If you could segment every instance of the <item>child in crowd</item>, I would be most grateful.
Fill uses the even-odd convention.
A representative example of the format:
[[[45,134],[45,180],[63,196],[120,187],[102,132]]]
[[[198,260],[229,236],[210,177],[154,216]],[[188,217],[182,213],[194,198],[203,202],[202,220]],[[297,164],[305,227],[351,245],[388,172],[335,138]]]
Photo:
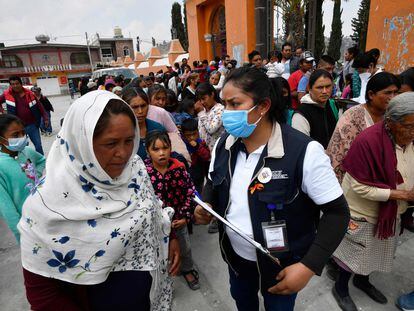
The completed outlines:
[[[172,223],[172,228],[175,232],[179,241],[181,253],[181,272],[190,288],[195,291],[200,288],[198,280],[198,273],[194,268],[187,224],[191,221],[196,204],[191,200],[195,193],[194,185],[183,163],[171,157],[171,142],[168,134],[164,131],[152,131],[147,133],[146,138],[146,147],[149,158],[145,160],[146,167],[156,194],[163,201],[164,205],[174,208],[175,212]]]
[[[41,179],[45,165],[45,160],[44,156],[27,146],[28,139],[24,129],[24,125],[22,121],[14,115],[8,114],[0,114],[0,218],[4,219],[8,226],[15,236],[17,241],[21,240],[17,226],[22,214],[22,206],[26,199],[41,183]]]
[[[173,117],[176,125],[179,127],[185,119],[192,118],[195,116],[195,103],[193,99],[187,98],[181,102],[178,113],[173,114]]]
[[[352,74],[347,74],[345,77],[345,85],[341,98],[344,99],[349,99],[353,97],[352,94],[352,87],[351,89],[352,83]]]
[[[191,156],[191,166],[189,172],[198,193],[201,193],[204,183],[205,178],[207,175],[209,164],[211,157],[210,151],[205,141],[199,138],[198,125],[197,119],[190,118],[183,121],[181,125],[181,130],[183,139]]]
[[[195,105],[195,111],[198,115],[200,137],[205,140],[211,152],[216,142],[225,131],[223,125],[222,118],[222,114],[224,110],[224,106],[220,103],[217,97],[217,93],[214,87],[209,83],[202,83],[197,87],[196,92],[196,96],[198,101]]]

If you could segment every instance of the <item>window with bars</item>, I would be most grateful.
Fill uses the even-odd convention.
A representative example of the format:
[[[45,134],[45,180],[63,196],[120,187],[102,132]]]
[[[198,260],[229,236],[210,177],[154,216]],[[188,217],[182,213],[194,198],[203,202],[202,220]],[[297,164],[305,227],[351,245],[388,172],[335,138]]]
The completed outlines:
[[[20,58],[16,55],[3,55],[2,60],[4,68],[5,67],[10,68],[14,68],[23,67],[23,64]]]

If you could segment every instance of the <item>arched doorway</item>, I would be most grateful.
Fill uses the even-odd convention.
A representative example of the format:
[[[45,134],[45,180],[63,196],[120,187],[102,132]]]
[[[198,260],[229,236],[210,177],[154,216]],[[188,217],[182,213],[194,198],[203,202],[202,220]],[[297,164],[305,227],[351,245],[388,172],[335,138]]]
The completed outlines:
[[[223,6],[218,7],[213,15],[211,22],[212,45],[213,51],[213,56],[216,57],[216,56],[220,57],[227,54],[226,26],[225,11],[225,7]]]

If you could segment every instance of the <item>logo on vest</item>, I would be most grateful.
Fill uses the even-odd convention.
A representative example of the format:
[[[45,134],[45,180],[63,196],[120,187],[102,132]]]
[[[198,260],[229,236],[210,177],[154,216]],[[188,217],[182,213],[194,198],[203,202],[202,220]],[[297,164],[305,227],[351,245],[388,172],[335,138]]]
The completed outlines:
[[[277,171],[272,171],[272,179],[287,179],[290,177],[286,174],[282,172],[284,171],[281,170]]]

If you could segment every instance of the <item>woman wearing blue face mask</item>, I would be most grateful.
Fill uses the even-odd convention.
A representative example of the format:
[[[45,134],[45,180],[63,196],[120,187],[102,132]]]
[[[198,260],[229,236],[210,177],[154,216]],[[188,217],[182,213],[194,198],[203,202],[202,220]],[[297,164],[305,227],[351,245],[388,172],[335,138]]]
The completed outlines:
[[[340,242],[346,230],[349,219],[349,211],[340,186],[322,146],[305,135],[285,124],[285,108],[282,100],[264,73],[256,69],[244,67],[235,70],[228,77],[223,88],[223,101],[226,106],[222,118],[226,133],[217,142],[213,150],[208,180],[202,198],[220,214],[246,234],[267,248],[280,264],[276,263],[258,251],[229,228],[219,224],[220,244],[223,257],[229,268],[230,291],[239,311],[259,310],[258,290],[263,295],[265,310],[293,310],[297,293],[306,285],[314,274],[320,275],[325,264]],[[196,207],[195,216],[198,223],[207,223],[211,217],[200,207]],[[313,210],[318,207],[324,212],[316,232]]]
[[[6,114],[0,115],[0,211],[1,215],[6,222],[18,241],[19,241],[19,233],[16,227],[21,217],[22,206],[27,197],[35,185],[39,183],[45,166],[45,158],[40,154],[31,148],[27,147],[28,141],[22,121],[14,115]]]

